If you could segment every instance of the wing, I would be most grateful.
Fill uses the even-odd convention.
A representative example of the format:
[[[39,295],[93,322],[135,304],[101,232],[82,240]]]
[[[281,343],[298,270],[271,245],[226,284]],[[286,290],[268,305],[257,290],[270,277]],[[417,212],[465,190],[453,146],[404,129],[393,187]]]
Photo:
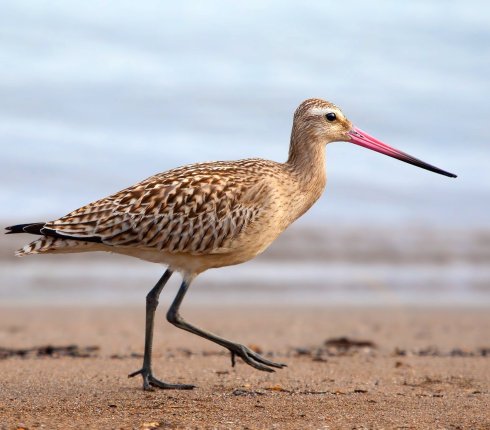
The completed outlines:
[[[212,163],[212,168],[203,164],[177,169],[151,177],[144,181],[110,196],[80,208],[57,220],[46,224],[43,229],[43,233],[74,239],[99,242],[112,246],[151,248],[173,253],[181,252],[195,254],[223,253],[229,251],[232,242],[250,227],[265,208],[269,188],[264,181],[253,180],[245,169]]]

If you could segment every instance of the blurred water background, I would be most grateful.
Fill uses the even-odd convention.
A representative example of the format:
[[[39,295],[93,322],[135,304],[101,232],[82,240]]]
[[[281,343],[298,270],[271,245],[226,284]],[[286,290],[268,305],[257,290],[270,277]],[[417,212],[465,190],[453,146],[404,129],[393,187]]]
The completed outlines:
[[[490,5],[486,1],[342,2],[249,1],[245,2],[55,1],[3,1],[0,17],[0,219],[6,223],[50,220],[162,170],[196,161],[261,157],[282,161],[286,158],[293,110],[305,97],[322,97],[337,103],[356,125],[396,147],[460,176],[454,181],[346,143],[334,143],[327,148],[328,189],[323,197],[272,249],[256,261],[203,275],[189,300],[263,303],[490,304],[490,240],[488,232],[490,207]],[[119,257],[37,257],[15,261],[10,254],[29,237],[1,238],[0,302],[115,303],[139,301],[161,273],[161,267]]]

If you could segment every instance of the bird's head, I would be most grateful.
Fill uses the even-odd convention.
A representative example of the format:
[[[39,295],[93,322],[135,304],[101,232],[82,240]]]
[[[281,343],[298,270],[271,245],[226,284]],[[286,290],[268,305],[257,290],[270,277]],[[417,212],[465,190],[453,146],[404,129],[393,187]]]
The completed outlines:
[[[354,127],[338,107],[331,103],[320,99],[309,99],[301,103],[294,115],[293,132],[302,134],[302,137],[312,140],[317,140],[322,142],[323,144],[335,141],[345,141],[349,140],[349,131]]]
[[[353,143],[381,153],[427,170],[450,177],[456,177],[456,175],[448,172],[424,162],[412,156],[390,146],[376,139],[353,125],[346,117],[338,107],[327,101],[319,99],[308,99],[301,103],[295,112],[294,117],[292,135],[292,140],[316,143],[323,145],[331,142],[342,141]]]

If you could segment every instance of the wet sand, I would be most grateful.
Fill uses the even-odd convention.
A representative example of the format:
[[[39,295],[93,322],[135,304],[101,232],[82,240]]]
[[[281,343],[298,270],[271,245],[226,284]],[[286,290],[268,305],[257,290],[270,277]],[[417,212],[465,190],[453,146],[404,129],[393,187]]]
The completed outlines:
[[[228,354],[212,344],[175,328],[165,321],[163,309],[159,311],[155,334],[154,369],[156,376],[169,382],[193,383],[199,387],[192,391],[142,391],[140,378],[127,379],[127,374],[141,367],[144,315],[140,308],[63,308],[21,307],[0,309],[0,347],[7,348],[0,357],[0,428],[93,429],[206,428],[292,429],[381,428],[490,429],[490,314],[487,309],[469,309],[389,308],[385,309],[272,307],[235,308],[184,307],[183,314],[191,321],[224,336],[261,350],[274,360],[286,362],[289,367],[272,374],[260,372],[239,362],[232,369]],[[74,347],[57,350],[46,346],[63,347]]]

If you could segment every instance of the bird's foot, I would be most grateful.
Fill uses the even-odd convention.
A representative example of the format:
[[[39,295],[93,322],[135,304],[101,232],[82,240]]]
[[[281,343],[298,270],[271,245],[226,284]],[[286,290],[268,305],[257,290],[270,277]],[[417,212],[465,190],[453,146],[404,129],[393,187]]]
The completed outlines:
[[[235,357],[238,356],[247,364],[259,370],[268,372],[272,372],[276,371],[272,368],[283,368],[288,366],[283,363],[277,363],[267,359],[263,357],[249,348],[243,345],[239,344],[233,344],[227,348],[231,351],[231,357],[232,367],[236,365]]]
[[[141,373],[143,380],[143,389],[147,391],[152,391],[156,388],[165,389],[188,390],[194,389],[195,387],[194,385],[186,384],[173,384],[164,382],[159,380],[154,377],[150,369],[143,368],[128,375],[128,379]]]

